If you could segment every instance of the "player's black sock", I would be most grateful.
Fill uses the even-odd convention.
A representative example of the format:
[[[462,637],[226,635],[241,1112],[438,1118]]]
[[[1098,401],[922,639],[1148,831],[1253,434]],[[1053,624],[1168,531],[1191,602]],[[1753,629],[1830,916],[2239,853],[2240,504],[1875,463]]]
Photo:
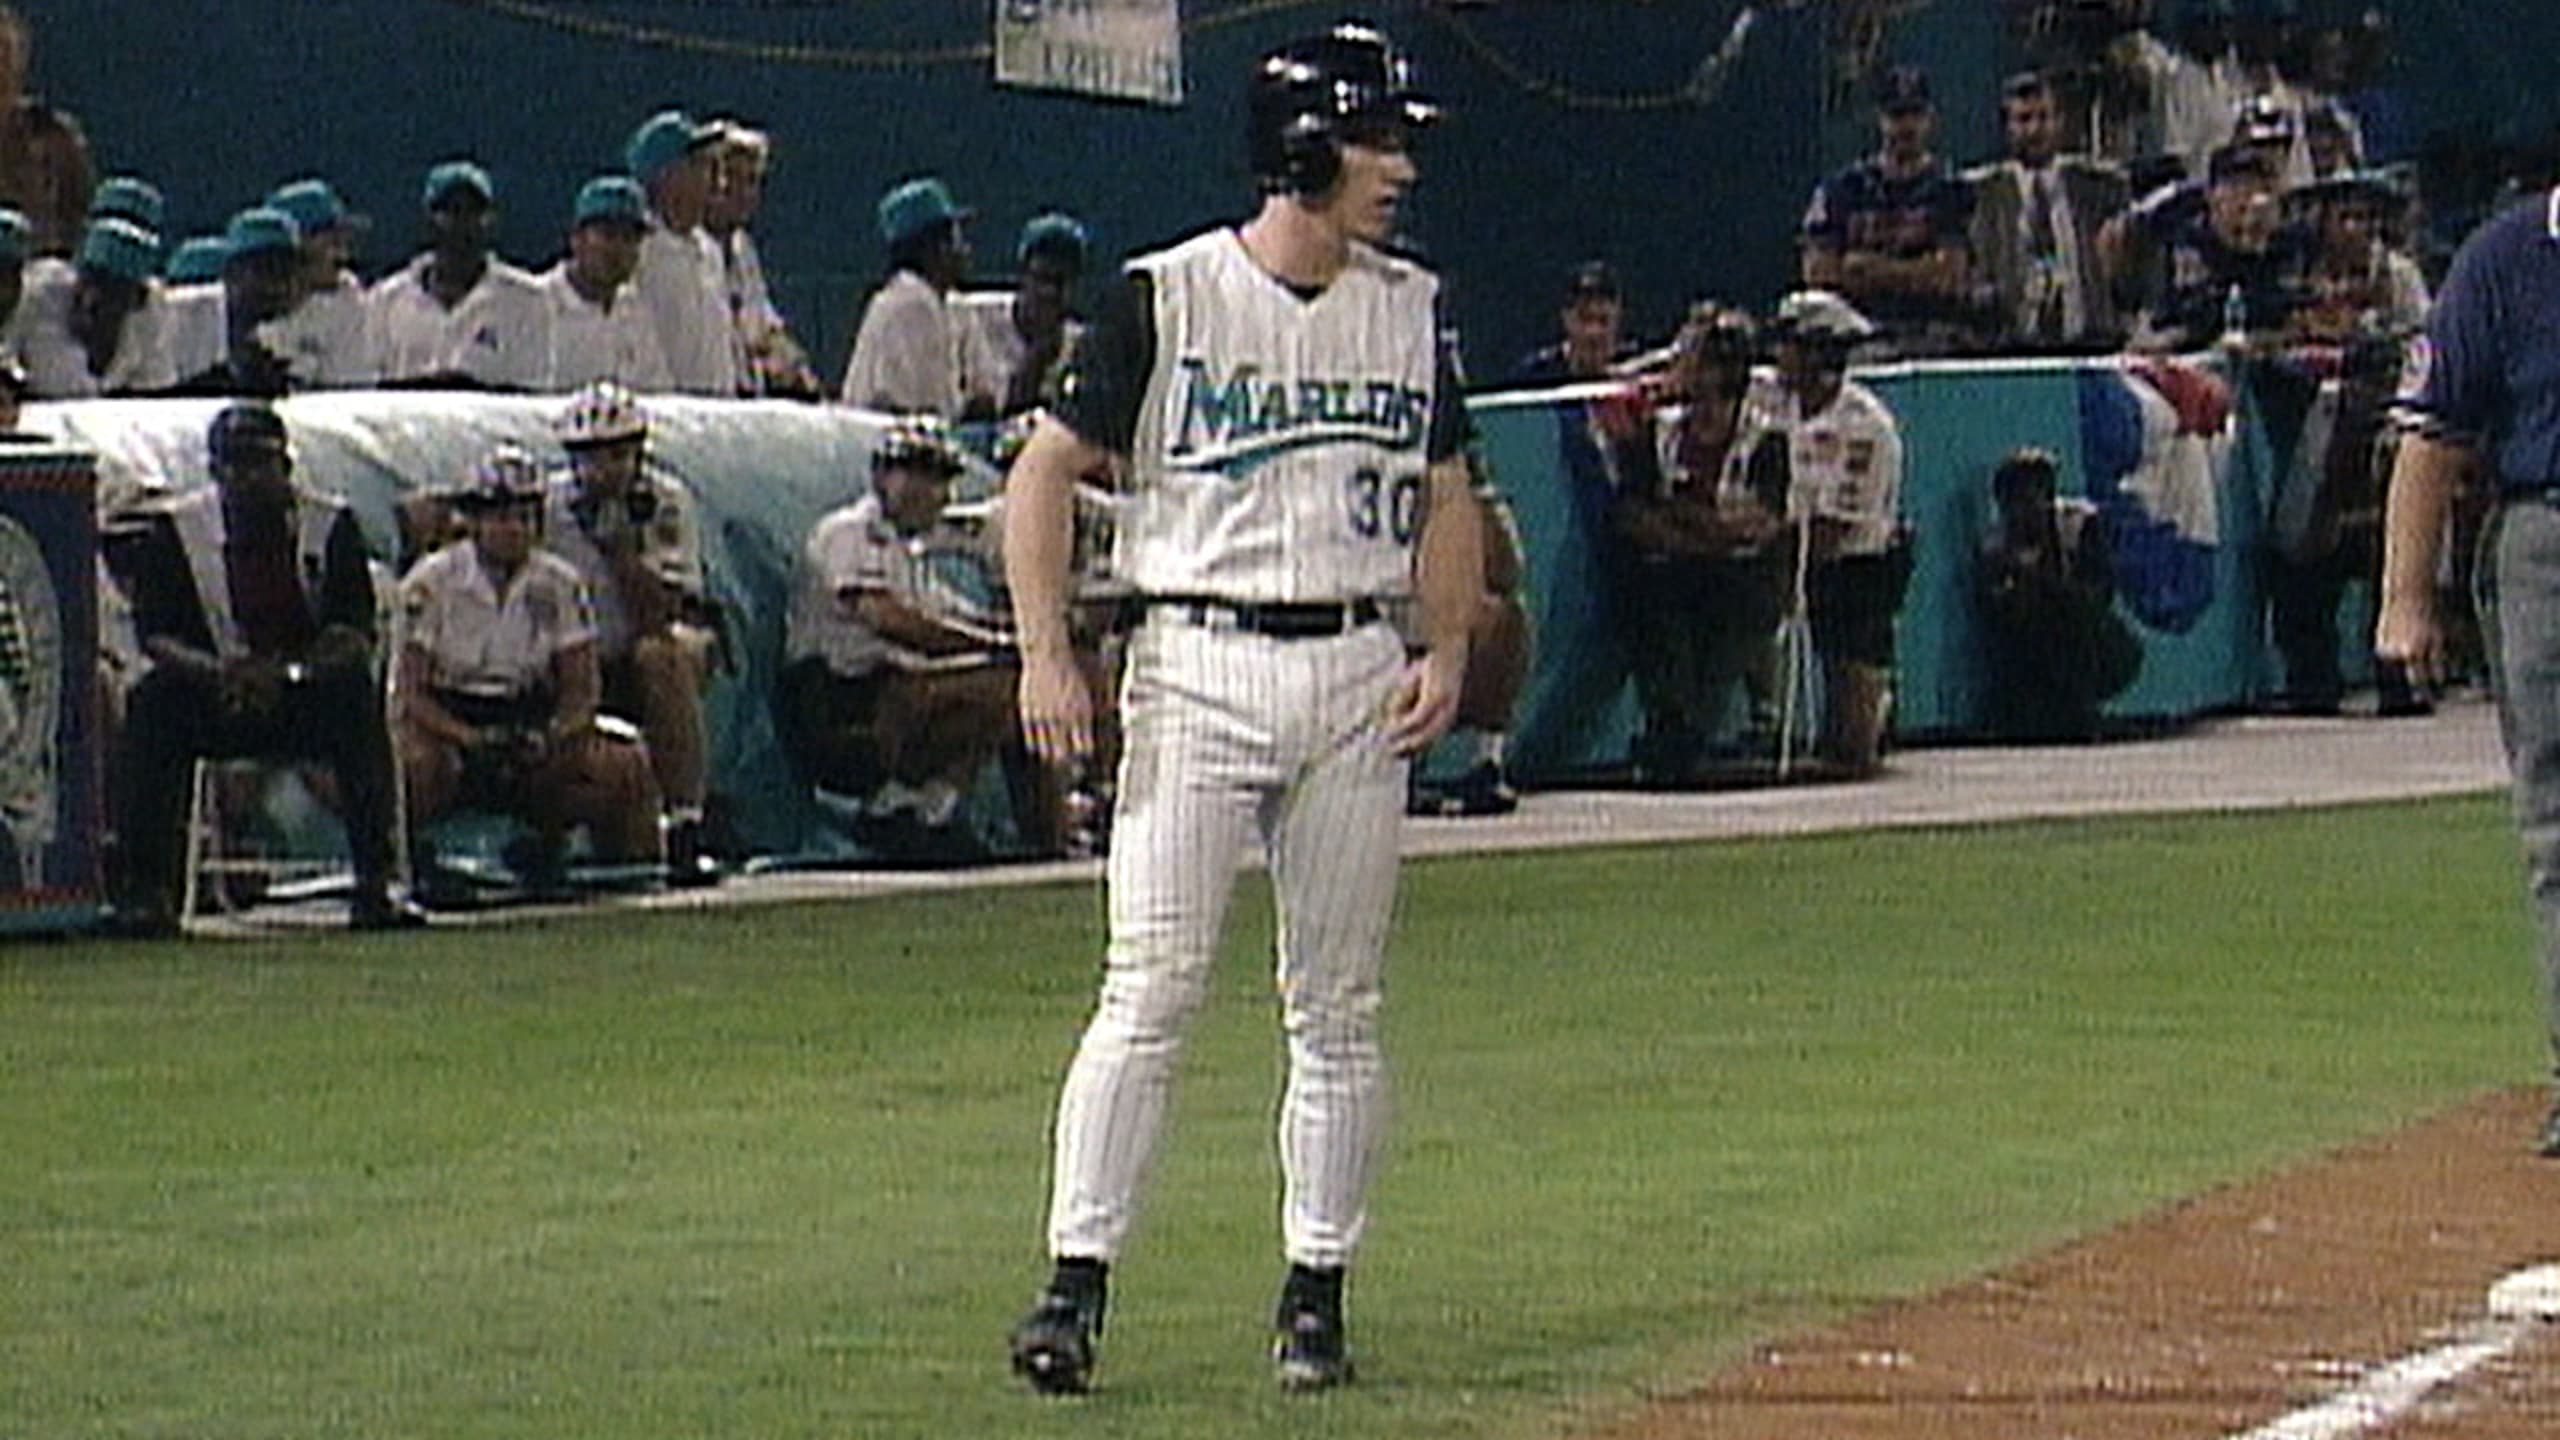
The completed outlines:
[[[1327,1314],[1339,1314],[1345,1273],[1342,1267],[1314,1267],[1292,1263],[1283,1286],[1281,1308],[1283,1314],[1312,1309]]]
[[[1103,1309],[1107,1290],[1108,1261],[1089,1257],[1060,1257],[1055,1260],[1052,1277],[1047,1287],[1048,1293],[1076,1301],[1098,1318]]]

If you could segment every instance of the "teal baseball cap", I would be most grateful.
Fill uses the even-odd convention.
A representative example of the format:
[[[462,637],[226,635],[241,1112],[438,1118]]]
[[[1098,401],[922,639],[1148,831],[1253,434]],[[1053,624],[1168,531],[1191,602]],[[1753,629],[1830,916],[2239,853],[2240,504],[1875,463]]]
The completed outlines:
[[[93,191],[87,218],[120,218],[155,232],[163,227],[166,201],[161,190],[146,179],[131,175],[117,175],[100,182]]]
[[[140,283],[154,276],[159,268],[163,245],[157,233],[131,221],[110,216],[89,222],[74,260],[79,269],[98,271]]]
[[[702,124],[684,110],[671,108],[650,116],[635,129],[625,144],[624,159],[629,173],[644,185],[697,147],[717,140],[724,133],[719,126]]]
[[[573,226],[607,222],[623,222],[644,228],[648,222],[648,206],[646,197],[638,182],[626,175],[599,175],[585,182],[576,194],[573,204]]]
[[[20,264],[25,260],[31,236],[31,227],[23,214],[14,208],[0,207],[0,263]]]
[[[360,229],[370,225],[368,218],[353,211],[329,182],[316,176],[286,183],[272,191],[263,202],[265,207],[279,211],[292,218],[301,234],[307,237],[338,229]]]
[[[1036,255],[1052,257],[1080,270],[1085,265],[1090,244],[1088,229],[1073,216],[1058,210],[1036,215],[1022,227],[1016,247],[1016,264],[1026,263]]]
[[[901,183],[884,194],[877,206],[877,222],[883,242],[894,247],[937,224],[968,219],[975,213],[958,205],[942,179],[927,175]]]
[[[194,284],[218,280],[230,254],[230,247],[224,236],[203,235],[187,239],[172,252],[165,267],[164,278],[175,284]]]
[[[427,172],[422,188],[422,207],[432,211],[461,192],[476,193],[484,205],[495,203],[496,195],[494,183],[488,171],[478,164],[465,158],[438,163]]]
[[[225,262],[275,250],[297,250],[303,237],[289,214],[277,209],[261,206],[240,211],[231,217],[224,234]]]

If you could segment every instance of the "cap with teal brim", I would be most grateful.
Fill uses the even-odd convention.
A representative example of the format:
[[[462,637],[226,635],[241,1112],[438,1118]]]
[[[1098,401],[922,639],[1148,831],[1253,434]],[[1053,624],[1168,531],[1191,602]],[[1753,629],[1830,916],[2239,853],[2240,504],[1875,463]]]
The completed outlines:
[[[159,269],[162,250],[161,238],[154,232],[131,221],[112,217],[90,221],[74,259],[79,269],[96,271],[138,282],[154,277]]]
[[[365,228],[369,223],[368,218],[353,211],[328,181],[314,177],[287,183],[270,193],[263,205],[287,214],[306,237],[334,230]]]
[[[225,261],[249,258],[265,252],[297,250],[303,237],[290,216],[277,209],[261,206],[241,211],[230,218],[223,238],[226,249]]]
[[[188,238],[172,252],[165,268],[165,278],[175,284],[195,284],[218,280],[229,257],[230,248],[224,236],[206,235]]]
[[[697,147],[717,141],[724,132],[719,126],[701,124],[683,109],[667,109],[650,116],[633,131],[624,148],[625,165],[633,176],[645,184]]]
[[[165,215],[165,200],[160,188],[139,176],[117,175],[102,181],[93,192],[88,211],[89,218],[120,218],[157,233],[162,227]]]
[[[1018,237],[1016,259],[1018,264],[1026,264],[1035,256],[1049,256],[1079,269],[1085,264],[1090,244],[1087,228],[1073,216],[1063,212],[1051,211],[1036,216],[1025,224]]]
[[[452,160],[435,165],[428,171],[422,189],[422,206],[432,211],[464,191],[476,194],[484,205],[494,203],[496,199],[494,183],[488,171],[470,160]]]
[[[883,242],[894,247],[938,224],[965,220],[975,213],[958,205],[942,179],[929,176],[903,182],[883,195],[877,206],[877,222]]]
[[[573,202],[573,226],[592,223],[621,222],[646,227],[649,212],[646,196],[639,184],[628,175],[605,175],[592,178],[582,185]]]

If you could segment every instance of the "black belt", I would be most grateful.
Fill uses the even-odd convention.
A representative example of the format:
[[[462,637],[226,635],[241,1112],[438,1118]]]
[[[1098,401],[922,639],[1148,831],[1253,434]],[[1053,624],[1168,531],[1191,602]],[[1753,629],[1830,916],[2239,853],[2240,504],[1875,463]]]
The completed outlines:
[[[1221,621],[1243,631],[1281,639],[1326,638],[1380,622],[1386,613],[1376,599],[1362,598],[1344,602],[1271,602],[1241,601],[1203,595],[1159,594],[1136,597],[1134,604],[1140,611],[1173,610],[1184,614],[1195,626]]]

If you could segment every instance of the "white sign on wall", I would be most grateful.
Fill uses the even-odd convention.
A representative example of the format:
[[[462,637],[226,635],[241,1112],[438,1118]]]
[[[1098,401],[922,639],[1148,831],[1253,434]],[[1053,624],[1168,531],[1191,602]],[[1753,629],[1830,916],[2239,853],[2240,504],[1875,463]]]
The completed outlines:
[[[995,77],[999,84],[1065,91],[1178,106],[1183,98],[1178,0],[995,0]]]

